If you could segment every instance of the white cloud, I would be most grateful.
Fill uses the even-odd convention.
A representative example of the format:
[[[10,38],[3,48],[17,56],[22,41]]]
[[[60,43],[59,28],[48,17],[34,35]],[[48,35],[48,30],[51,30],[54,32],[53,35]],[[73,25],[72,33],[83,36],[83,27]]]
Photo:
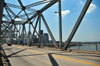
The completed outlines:
[[[80,0],[79,0],[81,4],[84,3]]]
[[[52,0],[42,0],[42,1],[52,1]],[[41,0],[40,0],[41,1]]]
[[[53,1],[53,0],[42,0],[42,1]],[[61,1],[64,1],[64,0],[61,0]],[[41,1],[41,0],[40,0]]]
[[[4,21],[4,19],[1,20]]]
[[[66,11],[61,11],[62,15],[62,17],[63,17],[71,12],[69,11],[71,10],[64,10]],[[59,15],[58,12],[57,15]]]
[[[94,9],[95,10],[96,7],[97,6],[91,3],[88,10],[87,9],[87,13],[91,13]]]
[[[66,11],[61,11],[62,15],[62,17],[63,17],[71,12],[69,11],[71,10],[64,10]]]
[[[18,18],[16,18],[15,21],[22,21],[22,19]]]

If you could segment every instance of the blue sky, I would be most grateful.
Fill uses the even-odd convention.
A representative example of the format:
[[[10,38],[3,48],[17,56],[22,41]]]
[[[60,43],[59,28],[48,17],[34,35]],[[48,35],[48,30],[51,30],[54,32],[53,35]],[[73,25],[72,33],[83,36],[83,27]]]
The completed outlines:
[[[89,8],[82,21],[81,24],[78,29],[72,41],[100,41],[100,0],[93,0]],[[64,0],[60,1],[62,2],[62,37],[63,41],[66,41],[70,34],[72,30],[72,29],[74,26],[82,10],[82,9],[84,6],[86,2],[86,0]],[[57,41],[59,40],[59,23],[58,19],[59,21],[58,16],[60,16],[56,13],[53,12],[57,11],[58,13],[58,3],[56,3],[56,4],[52,6],[45,11],[43,13],[44,16],[54,36]],[[24,5],[26,5],[36,2],[41,1],[39,0],[21,0]],[[18,0],[4,0],[8,3],[12,3],[13,5],[13,3],[17,5],[19,5],[17,1]],[[42,21],[42,24],[41,29],[44,30],[44,33],[47,33],[47,31]],[[41,9],[45,4],[44,5],[33,7],[35,9]],[[28,32],[28,25],[26,25],[27,29]],[[17,11],[13,11],[17,13],[19,12]],[[33,31],[33,29],[30,30]]]

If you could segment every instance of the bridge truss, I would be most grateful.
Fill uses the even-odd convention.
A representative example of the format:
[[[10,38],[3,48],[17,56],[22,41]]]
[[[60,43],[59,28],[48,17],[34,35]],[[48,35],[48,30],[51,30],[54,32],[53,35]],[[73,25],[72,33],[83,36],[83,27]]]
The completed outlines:
[[[4,0],[0,0],[0,35],[1,39],[0,40],[5,37],[7,36],[11,37],[15,32],[17,36],[18,33],[21,37],[18,43],[19,45],[22,38],[23,40],[25,36],[26,37],[26,41],[27,45],[31,46],[33,41],[33,38],[31,40],[30,37],[27,37],[26,30],[27,27],[24,26],[27,24],[29,24],[29,32],[32,25],[33,29],[33,33],[32,37],[35,37],[34,36],[35,32],[39,38],[38,45],[40,48],[41,46],[41,38],[40,34],[41,26],[41,19],[42,19],[47,30],[52,40],[55,47],[57,48],[61,48],[65,50],[67,50],[68,47],[70,43],[78,28],[88,8],[92,0],[87,0],[87,1],[82,10],[82,12],[81,12],[79,17],[76,22],[75,26],[74,26],[72,31],[69,36],[67,40],[67,42],[63,48],[62,47],[62,25],[61,10],[61,0],[42,0],[28,5],[24,6],[24,2],[23,4],[21,0],[17,0],[19,4],[19,5],[12,4],[4,2],[6,1]],[[42,13],[46,10],[52,6],[56,3],[58,2],[59,10],[59,45],[56,44],[55,39],[49,27],[43,14]],[[42,4],[46,4],[45,6],[38,10],[37,9],[33,9],[33,7],[40,5]],[[12,8],[20,9],[20,11],[16,14]],[[38,24],[39,22],[39,34],[36,29]],[[7,13],[6,15],[4,12],[4,11]],[[32,24],[35,23],[35,25]],[[12,40],[14,39],[12,38],[11,38]],[[23,12],[24,14],[21,13]],[[2,19],[4,18],[5,20]],[[20,19],[18,20],[15,19]],[[24,33],[25,35],[22,34]],[[19,25],[19,29],[18,27]]]

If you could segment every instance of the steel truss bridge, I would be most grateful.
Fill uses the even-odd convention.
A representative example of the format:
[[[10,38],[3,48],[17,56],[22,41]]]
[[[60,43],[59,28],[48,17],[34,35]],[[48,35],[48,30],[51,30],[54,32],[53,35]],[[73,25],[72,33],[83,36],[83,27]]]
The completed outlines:
[[[64,47],[62,48],[62,18],[61,18],[61,0],[43,0],[25,6],[24,3],[23,4],[21,0],[17,0],[18,1],[19,5],[12,4],[5,2],[5,0],[0,0],[0,40],[2,40],[3,38],[6,38],[8,36],[8,37],[11,37],[14,33],[19,34],[21,36],[21,39],[19,40],[18,44],[20,44],[21,39],[23,39],[24,37],[27,37],[26,42],[27,42],[27,45],[31,46],[33,41],[33,38],[31,40],[30,37],[27,37],[27,35],[26,35],[26,27],[25,26],[26,24],[29,24],[29,31],[30,31],[30,27],[32,26],[33,27],[33,34],[32,37],[34,36],[35,32],[39,38],[38,46],[40,47],[41,46],[41,42],[40,41],[41,40],[40,31],[41,30],[41,19],[43,20],[44,24],[52,40],[55,47],[55,48],[62,48],[63,50],[67,50],[67,49],[74,35],[74,36],[92,0],[87,0],[86,4],[84,6],[80,14],[79,18],[77,19],[75,26],[73,28],[67,40],[67,42]],[[58,2],[58,7],[59,7],[59,46],[56,44],[55,39],[50,29],[49,26],[47,23],[46,19],[45,19],[45,17],[44,17],[43,12],[55,4],[54,4]],[[37,6],[42,4],[47,4],[44,7],[41,7],[41,9],[38,10],[38,9],[33,9],[33,7]],[[21,10],[17,14],[15,13],[13,8]],[[39,23],[39,34],[36,29]],[[26,36],[23,36],[23,32]],[[4,10],[7,14],[4,13]],[[27,38],[30,42],[27,41]],[[24,14],[22,14],[22,11]],[[3,20],[3,17],[5,20]],[[16,20],[16,19],[19,19],[19,20]],[[35,23],[35,25],[32,24]],[[18,28],[18,26],[21,26]],[[20,20],[21,18],[22,20]],[[20,32],[22,32],[20,33]],[[66,7],[66,6],[65,6]]]

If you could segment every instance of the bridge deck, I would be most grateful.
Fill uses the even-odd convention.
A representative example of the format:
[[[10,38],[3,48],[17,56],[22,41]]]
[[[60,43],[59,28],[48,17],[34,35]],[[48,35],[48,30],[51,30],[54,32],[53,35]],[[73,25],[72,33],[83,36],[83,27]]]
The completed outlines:
[[[26,46],[21,46],[17,45],[7,46],[5,43],[3,46],[4,51],[5,50],[7,57],[8,55],[8,59],[9,59],[12,66],[100,66],[100,55],[96,54],[81,53],[73,52],[62,51],[56,50],[43,49],[39,48],[35,48]]]

